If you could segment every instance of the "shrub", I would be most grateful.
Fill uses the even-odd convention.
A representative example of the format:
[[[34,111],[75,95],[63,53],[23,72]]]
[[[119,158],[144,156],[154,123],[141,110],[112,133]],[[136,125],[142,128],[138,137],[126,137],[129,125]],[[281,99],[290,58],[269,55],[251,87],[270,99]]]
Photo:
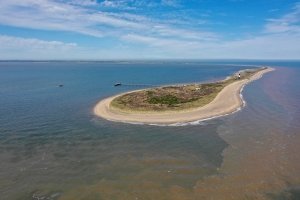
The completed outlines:
[[[176,96],[170,95],[169,94],[164,96],[158,97],[156,96],[148,98],[148,103],[153,104],[163,104],[172,105],[179,104],[180,102],[180,101]]]

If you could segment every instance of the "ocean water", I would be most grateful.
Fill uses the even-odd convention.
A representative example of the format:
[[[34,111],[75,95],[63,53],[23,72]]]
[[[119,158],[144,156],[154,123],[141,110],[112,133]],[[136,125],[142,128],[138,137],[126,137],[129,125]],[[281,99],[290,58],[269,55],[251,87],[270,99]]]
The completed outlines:
[[[230,61],[158,61],[102,62],[0,62],[0,199],[57,199],[61,200],[70,199],[122,199],[164,200],[189,199],[299,199],[300,185],[300,62],[293,61]],[[146,86],[132,86],[112,87],[117,82],[141,85],[162,85],[212,81],[222,79],[241,69],[252,67],[255,65],[267,65],[275,67],[276,71],[266,74],[263,78],[244,87],[243,95],[248,105],[240,111],[231,115],[187,126],[165,127],[110,122],[95,116],[92,111],[95,104],[103,98],[122,92],[142,88]],[[61,83],[65,87],[57,87]]]

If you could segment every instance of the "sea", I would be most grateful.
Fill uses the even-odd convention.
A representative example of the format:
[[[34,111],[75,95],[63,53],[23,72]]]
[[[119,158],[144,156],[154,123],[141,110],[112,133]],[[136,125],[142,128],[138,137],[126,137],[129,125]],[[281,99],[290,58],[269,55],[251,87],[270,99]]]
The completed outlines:
[[[129,61],[0,61],[0,199],[7,200],[197,200],[207,199],[218,200],[268,199],[273,200],[300,199],[300,61],[244,60],[133,60]],[[256,66],[271,66],[277,70],[265,75],[260,79],[247,85],[242,93],[246,106],[236,113],[214,119],[170,126],[158,126],[107,121],[94,115],[93,108],[101,99],[126,91],[165,85],[206,82],[221,80],[240,70]],[[114,84],[119,82],[125,85],[114,88]]]

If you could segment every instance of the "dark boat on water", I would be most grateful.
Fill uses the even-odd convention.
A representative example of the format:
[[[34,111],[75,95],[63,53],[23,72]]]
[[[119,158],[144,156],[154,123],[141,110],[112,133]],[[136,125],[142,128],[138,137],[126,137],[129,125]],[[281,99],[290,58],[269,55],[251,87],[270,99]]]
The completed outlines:
[[[115,88],[117,86],[121,86],[123,84],[119,83],[114,84]]]

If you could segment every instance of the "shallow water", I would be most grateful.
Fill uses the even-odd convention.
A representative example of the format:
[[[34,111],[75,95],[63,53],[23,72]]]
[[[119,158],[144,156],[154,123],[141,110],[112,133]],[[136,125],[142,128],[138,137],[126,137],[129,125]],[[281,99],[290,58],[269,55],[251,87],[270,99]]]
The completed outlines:
[[[300,174],[299,142],[300,118],[300,95],[299,88],[300,62],[248,62],[244,61],[202,62],[169,62],[0,62],[0,194],[3,199],[36,199],[43,197],[50,199],[287,199],[299,194]],[[93,107],[99,99],[121,92],[143,87],[112,87],[115,82],[156,85],[208,81],[221,79],[239,70],[260,63],[276,66],[276,71],[266,75],[261,79],[246,86],[243,93],[248,105],[241,111],[229,116],[202,122],[196,125],[173,127],[161,127],[145,125],[136,125],[111,122],[95,117],[92,112]],[[60,84],[65,84],[62,88],[56,87]]]

